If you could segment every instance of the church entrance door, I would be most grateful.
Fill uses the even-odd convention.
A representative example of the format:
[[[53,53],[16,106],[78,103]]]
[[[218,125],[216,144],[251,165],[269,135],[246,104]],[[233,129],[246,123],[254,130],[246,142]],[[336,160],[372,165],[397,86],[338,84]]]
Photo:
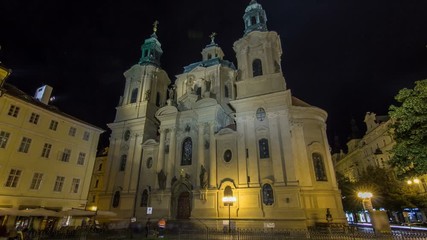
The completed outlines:
[[[191,204],[190,199],[190,193],[188,192],[182,192],[179,196],[178,200],[177,213],[177,219],[189,219],[191,214],[191,210],[190,205]]]

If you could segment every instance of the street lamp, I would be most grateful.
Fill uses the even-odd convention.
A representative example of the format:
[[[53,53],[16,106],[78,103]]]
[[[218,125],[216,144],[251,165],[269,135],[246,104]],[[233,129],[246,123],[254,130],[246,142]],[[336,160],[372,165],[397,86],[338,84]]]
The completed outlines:
[[[370,192],[358,192],[357,196],[362,199],[362,203],[364,210],[372,210],[373,208],[372,204],[371,199],[373,196],[374,195]]]
[[[230,207],[232,203],[236,202],[236,197],[232,196],[227,196],[223,197],[223,203],[228,205],[229,214],[228,229],[229,234],[231,231],[231,220],[230,211]]]

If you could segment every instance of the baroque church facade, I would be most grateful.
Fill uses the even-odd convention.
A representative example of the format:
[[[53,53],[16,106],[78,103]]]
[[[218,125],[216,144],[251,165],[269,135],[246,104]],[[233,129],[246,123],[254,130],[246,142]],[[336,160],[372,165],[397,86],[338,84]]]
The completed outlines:
[[[276,32],[267,30],[267,15],[260,4],[252,0],[247,7],[243,16],[245,28],[243,36],[235,42],[233,48],[236,53],[237,67],[231,62],[224,59],[224,53],[211,34],[211,41],[202,51],[202,60],[184,67],[184,73],[177,75],[173,85],[167,74],[159,65],[162,53],[161,45],[156,35],[156,24],[153,34],[143,43],[141,60],[124,73],[126,80],[124,92],[117,109],[115,121],[107,126],[112,130],[103,194],[99,194],[98,209],[115,211],[124,221],[136,217],[140,222],[147,218],[186,219],[197,219],[214,226],[230,218],[235,222],[237,227],[262,227],[271,222],[276,228],[305,228],[319,222],[326,222],[325,213],[332,213],[333,221],[343,223],[345,219],[326,134],[326,123],[327,113],[322,109],[312,106],[293,96],[288,88],[280,66],[282,50],[280,38]],[[223,197],[233,197],[234,203],[223,202]]]

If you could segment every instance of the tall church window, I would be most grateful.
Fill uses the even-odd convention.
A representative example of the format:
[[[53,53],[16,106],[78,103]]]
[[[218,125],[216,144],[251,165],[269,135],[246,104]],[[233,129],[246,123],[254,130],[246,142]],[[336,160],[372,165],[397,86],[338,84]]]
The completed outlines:
[[[190,137],[188,137],[183,141],[182,148],[182,154],[181,165],[191,165],[192,163],[192,141]]]
[[[269,184],[264,184],[262,188],[263,203],[266,205],[272,205],[274,202],[274,198],[272,186]]]
[[[120,200],[120,191],[116,191],[113,198],[112,206],[113,208],[117,208],[119,206]]]
[[[316,181],[327,181],[327,178],[324,163],[322,156],[318,153],[313,153],[312,156],[314,168],[315,171]]]
[[[200,98],[202,93],[202,88],[201,87],[197,87],[196,90],[196,96],[197,94]]]
[[[227,98],[229,98],[230,95],[228,86],[226,84],[224,87],[224,96]]]
[[[142,192],[140,207],[147,207],[148,205],[148,192],[145,188],[143,192],[143,194]]]
[[[262,65],[262,63],[260,59],[255,59],[252,64],[253,72],[253,77],[260,76],[263,74]]]
[[[156,99],[156,106],[160,107],[160,105],[161,97],[159,92],[157,92]]]
[[[138,92],[138,88],[136,88],[132,90],[131,96],[130,103],[135,103],[137,100]]]
[[[128,155],[123,155],[121,156],[120,165],[120,171],[124,171],[126,166],[127,156]]]
[[[269,155],[269,149],[268,140],[264,138],[259,140],[259,147],[260,159],[263,159],[271,157]]]

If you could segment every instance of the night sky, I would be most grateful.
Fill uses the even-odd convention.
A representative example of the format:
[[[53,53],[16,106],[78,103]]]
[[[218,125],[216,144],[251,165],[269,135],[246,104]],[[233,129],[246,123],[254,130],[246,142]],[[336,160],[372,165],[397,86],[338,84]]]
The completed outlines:
[[[210,42],[209,35],[213,32],[217,32],[216,42],[223,48],[227,59],[236,63],[232,43],[243,36],[244,27],[242,18],[244,11],[250,0],[219,0],[215,1],[197,0],[172,1],[160,0],[155,1],[129,0],[116,1],[110,0],[98,1],[2,0],[0,15],[0,61],[14,71],[7,81],[33,96],[37,87],[48,83],[57,99],[52,104],[57,106],[64,112],[107,130],[106,123],[113,122],[117,104],[123,92],[125,80],[122,73],[138,62],[141,53],[140,46],[152,32],[152,24],[156,19],[160,22],[157,34],[163,49],[162,66],[168,73],[171,80],[175,80],[174,76],[182,72],[184,66],[201,60],[201,50]],[[407,87],[412,88],[415,80],[427,79],[427,0],[370,0],[258,0],[266,11],[269,30],[276,31],[280,35],[283,49],[282,66],[287,85],[295,96],[328,112],[328,133],[331,145],[336,134],[344,145],[350,133],[350,122],[353,117],[358,122],[361,132],[365,131],[363,123],[365,112],[375,112],[379,115],[387,114],[388,108],[400,88]],[[101,146],[107,146],[108,132],[101,138]]]

